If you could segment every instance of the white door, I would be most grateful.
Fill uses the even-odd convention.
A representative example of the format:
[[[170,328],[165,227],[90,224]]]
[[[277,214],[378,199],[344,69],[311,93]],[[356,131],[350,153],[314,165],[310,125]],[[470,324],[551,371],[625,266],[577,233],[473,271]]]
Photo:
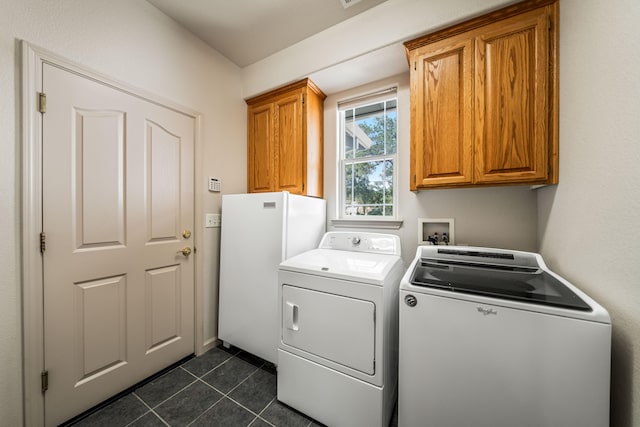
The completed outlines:
[[[44,92],[47,96],[47,107],[43,117],[43,231],[47,237],[44,255],[44,367],[48,372],[48,390],[45,394],[45,419],[47,425],[57,425],[178,360],[194,352],[194,260],[180,250],[193,247],[193,176],[194,118],[88,78],[45,63],[42,71]]]

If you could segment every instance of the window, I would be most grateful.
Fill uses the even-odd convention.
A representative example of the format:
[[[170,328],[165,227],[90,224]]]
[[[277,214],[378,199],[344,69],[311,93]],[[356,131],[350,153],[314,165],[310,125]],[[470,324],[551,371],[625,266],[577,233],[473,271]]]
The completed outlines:
[[[340,192],[340,218],[361,218],[366,216],[381,219],[396,217],[396,193],[395,189],[396,177],[397,135],[397,101],[395,87],[378,94],[339,104],[340,152],[339,178]]]

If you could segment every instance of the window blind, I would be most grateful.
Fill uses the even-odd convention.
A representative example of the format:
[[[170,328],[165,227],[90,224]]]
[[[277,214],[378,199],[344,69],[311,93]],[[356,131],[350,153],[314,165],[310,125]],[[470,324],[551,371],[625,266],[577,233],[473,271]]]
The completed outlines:
[[[338,109],[340,111],[356,107],[362,105],[371,104],[379,102],[385,101],[396,96],[397,94],[397,87],[392,87],[384,89],[372,93],[368,93],[364,95],[357,96],[340,101],[338,101]]]

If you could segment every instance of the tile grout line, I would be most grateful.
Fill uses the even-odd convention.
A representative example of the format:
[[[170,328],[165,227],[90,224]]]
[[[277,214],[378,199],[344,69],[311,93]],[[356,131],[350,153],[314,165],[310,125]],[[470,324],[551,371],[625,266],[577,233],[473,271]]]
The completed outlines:
[[[200,378],[207,375],[229,361],[231,359],[237,355],[239,353],[233,354],[232,354],[223,350],[220,350],[230,355],[231,356],[219,363],[214,367],[210,369],[201,375],[196,375],[198,374],[193,373],[186,368],[182,367],[194,359],[192,359],[186,362],[179,366],[191,374],[199,378]]]
[[[180,366],[176,369],[181,369],[187,373],[194,378],[194,380],[188,383],[183,387],[171,395],[167,398],[154,405],[151,409],[156,408],[161,405],[163,404],[195,383],[199,378],[184,369]]]
[[[154,405],[153,407],[145,402],[144,399],[137,394],[135,390],[130,394],[134,394],[143,404],[149,408],[149,412],[151,412],[162,421],[165,425],[170,426],[164,419],[162,416],[155,411],[155,409],[188,388],[189,387],[197,382],[199,378],[184,368],[180,364],[176,369],[181,369],[195,379],[191,382],[190,382],[180,389],[165,399]],[[175,371],[175,369],[168,372],[165,375]],[[146,414],[146,413],[139,417],[135,421],[131,421],[134,422]]]
[[[237,359],[255,367],[255,368],[247,377],[226,393],[223,392],[214,386],[208,383],[202,378],[229,361],[238,355],[236,354],[221,363],[197,379],[215,391],[221,394],[223,396],[215,402],[206,409],[192,421],[186,426],[188,427],[194,423],[212,408],[222,401],[225,397],[257,417],[259,416],[254,412],[248,408],[231,398],[229,395],[231,393],[235,390],[257,372],[264,364],[264,362],[258,367],[240,358]]]
[[[266,410],[268,408],[276,401],[277,401],[277,396],[276,396],[263,408],[257,416],[257,419],[259,419],[265,422],[271,426],[275,427],[277,426],[266,419],[262,417],[262,415]]]
[[[182,365],[178,366],[196,378],[194,382],[188,385],[190,386],[197,382],[203,383],[205,385],[215,391],[222,396],[218,399],[208,407],[200,414],[190,422],[186,425],[189,426],[194,423],[213,407],[215,406],[227,396],[226,394],[214,386],[205,381],[203,378],[205,376],[227,363],[237,355],[231,355],[231,356],[200,376],[198,376],[182,366]]]
[[[219,402],[223,400],[225,396],[223,395],[208,407],[200,414],[196,417],[190,422],[186,425],[187,427],[192,425],[194,423],[212,408],[218,404]],[[222,394],[216,389],[204,381],[199,379],[202,382],[207,385],[220,394]]]
[[[242,381],[238,384],[225,395],[228,399],[249,412],[256,417],[250,422],[249,426],[255,423],[256,420],[260,420],[266,423],[270,426],[276,427],[277,426],[261,416],[272,403],[277,400],[277,396],[273,398],[268,404],[263,407],[259,413],[257,413],[250,409],[246,407],[241,403],[229,396],[233,392],[245,382],[252,376],[262,369],[263,370],[271,375],[273,375],[267,371],[263,369],[266,364],[267,363],[263,361],[257,368]],[[237,358],[240,360],[245,361],[240,358]],[[246,361],[244,362],[251,364],[251,363]]]
[[[159,420],[167,426],[171,427],[164,419],[139,396],[134,392],[130,393],[135,396],[142,404],[148,408],[148,411],[143,414],[126,425],[125,427],[131,425],[145,416],[150,413],[154,414]]]
[[[141,415],[124,425],[130,426],[142,419],[150,413],[157,418],[166,426],[171,427],[171,424],[162,417],[155,409],[164,404],[198,382],[202,383],[208,387],[222,396],[204,410],[195,418],[187,424],[189,426],[193,424],[212,408],[218,404],[225,398],[242,408],[254,417],[248,425],[253,425],[259,420],[273,427],[277,426],[261,416],[277,399],[276,395],[257,413],[229,396],[240,387],[250,378],[261,370],[271,375],[277,375],[267,369],[267,361],[262,361],[258,364],[254,363],[237,356],[243,352],[239,351],[234,354],[224,351],[230,356],[212,368],[200,375],[190,371],[185,366],[189,361],[175,367],[187,373],[194,380],[189,382],[174,393],[156,404],[152,406],[148,403],[134,390],[130,392],[147,410]],[[246,377],[227,392],[223,392],[203,379],[207,375],[224,365],[233,359],[234,357],[254,368]],[[168,375],[177,369],[166,372],[163,376]],[[307,426],[308,427],[312,424],[312,420]]]
[[[277,396],[276,396],[256,415],[256,419],[252,420],[252,421],[249,425],[253,424],[257,419],[259,419],[274,427],[278,427],[277,426],[261,416],[266,410],[266,409],[276,401],[277,401]],[[261,365],[252,373],[244,380],[231,390],[230,389],[229,394],[237,388],[257,372],[261,369],[270,374],[270,372],[263,368],[266,366],[267,362],[263,361]],[[225,396],[227,398],[253,414],[256,413],[246,407],[229,396]],[[308,423],[305,427],[310,427],[314,424],[314,420],[310,419]],[[301,414],[307,417],[306,414]],[[278,375],[276,374],[271,374],[273,375]]]

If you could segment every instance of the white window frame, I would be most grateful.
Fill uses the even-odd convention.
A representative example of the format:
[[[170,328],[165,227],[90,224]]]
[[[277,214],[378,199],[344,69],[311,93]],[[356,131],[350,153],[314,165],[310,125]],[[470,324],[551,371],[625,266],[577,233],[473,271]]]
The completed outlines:
[[[396,99],[396,118],[399,110],[396,86],[379,91],[338,102],[337,115],[337,142],[337,162],[336,166],[337,172],[337,219],[332,221],[334,226],[355,227],[391,228],[396,229],[400,227],[403,222],[398,220],[398,156],[399,144],[396,125],[396,153],[352,159],[344,159],[345,146],[344,111],[384,101]],[[392,189],[393,193],[392,202],[392,215],[346,215],[345,172],[345,165],[354,163],[378,161],[380,160],[391,160],[393,164]]]

